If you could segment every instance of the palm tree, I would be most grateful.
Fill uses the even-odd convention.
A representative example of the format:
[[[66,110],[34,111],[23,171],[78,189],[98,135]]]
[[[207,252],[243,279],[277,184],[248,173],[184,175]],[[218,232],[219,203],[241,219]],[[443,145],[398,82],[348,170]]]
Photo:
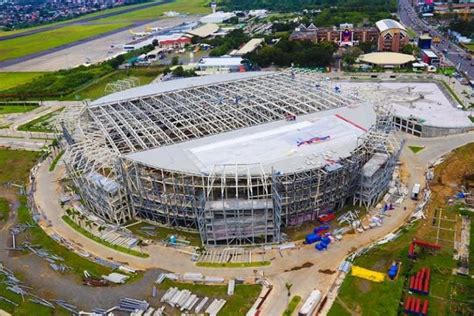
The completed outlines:
[[[206,250],[207,249],[203,246],[200,246],[196,248],[196,252],[200,255],[202,255]]]
[[[291,289],[293,285],[294,284],[290,283],[286,282],[285,285],[285,286],[287,290],[288,297],[292,296],[291,295]]]
[[[100,237],[102,237],[102,233],[104,229],[105,231],[106,227],[104,226],[99,226],[98,228],[99,234],[100,232]]]

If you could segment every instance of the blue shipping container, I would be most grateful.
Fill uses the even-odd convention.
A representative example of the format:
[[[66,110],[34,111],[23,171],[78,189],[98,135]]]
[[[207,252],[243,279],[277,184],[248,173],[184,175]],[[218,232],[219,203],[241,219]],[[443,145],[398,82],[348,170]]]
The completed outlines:
[[[322,239],[321,238],[320,236],[313,233],[311,234],[306,235],[305,239],[307,244],[311,244],[316,242]]]

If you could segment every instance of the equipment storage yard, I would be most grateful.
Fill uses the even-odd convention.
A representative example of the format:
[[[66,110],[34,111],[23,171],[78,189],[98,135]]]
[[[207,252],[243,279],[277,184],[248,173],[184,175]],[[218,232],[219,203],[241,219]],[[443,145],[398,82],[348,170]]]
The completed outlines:
[[[354,96],[345,97],[329,88],[316,73],[293,70],[285,72],[232,73],[162,82],[111,94],[88,105],[80,117],[70,117],[79,122],[77,130],[73,124],[64,132],[69,144],[65,156],[65,165],[81,194],[89,211],[102,218],[120,224],[134,218],[198,231],[204,245],[268,244],[281,242],[281,229],[313,220],[332,209],[340,209],[349,198],[369,207],[384,194],[398,158],[402,142],[392,133],[390,113],[379,109],[377,113],[372,105]],[[374,163],[371,158],[378,155],[385,157],[381,163]]]

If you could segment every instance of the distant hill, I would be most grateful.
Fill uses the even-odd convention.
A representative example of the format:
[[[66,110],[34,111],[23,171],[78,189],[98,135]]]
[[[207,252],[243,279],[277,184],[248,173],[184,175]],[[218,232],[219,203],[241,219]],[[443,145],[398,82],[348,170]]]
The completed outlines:
[[[264,9],[268,9],[276,11],[299,11],[305,9],[316,9],[327,8],[331,6],[343,7],[353,11],[369,11],[373,12],[378,11],[387,11],[394,12],[397,8],[397,0],[220,0],[219,3],[220,6],[230,10],[241,10],[256,9],[260,8]]]

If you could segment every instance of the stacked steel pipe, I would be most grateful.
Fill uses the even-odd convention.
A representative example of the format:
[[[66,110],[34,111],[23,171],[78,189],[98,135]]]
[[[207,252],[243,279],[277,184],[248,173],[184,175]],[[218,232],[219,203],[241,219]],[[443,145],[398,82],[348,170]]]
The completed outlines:
[[[426,316],[428,311],[428,305],[429,303],[427,299],[423,300],[423,301],[419,298],[414,297],[412,296],[408,296],[404,304],[404,312],[409,315]]]
[[[423,267],[414,275],[410,277],[409,288],[410,291],[425,295],[428,295],[429,291],[430,283],[430,270],[429,268]]]

